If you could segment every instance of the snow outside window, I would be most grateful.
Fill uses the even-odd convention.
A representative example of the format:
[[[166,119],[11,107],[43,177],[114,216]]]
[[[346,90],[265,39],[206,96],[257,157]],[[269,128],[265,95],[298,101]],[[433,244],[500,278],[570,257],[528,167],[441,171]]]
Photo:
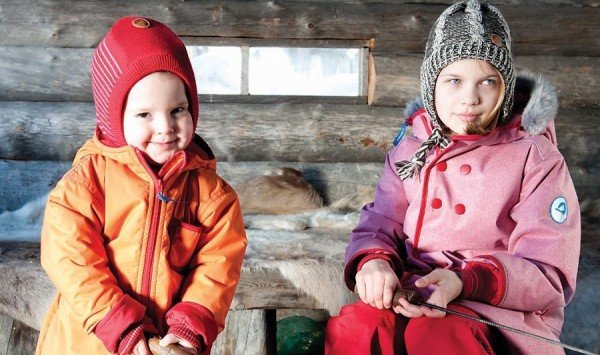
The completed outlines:
[[[363,76],[366,48],[312,48],[290,47],[230,47],[208,46],[187,46],[196,76],[199,94],[236,95],[291,95],[314,96],[343,96],[356,97],[364,94]]]
[[[187,46],[187,50],[193,67],[199,94],[220,94],[239,95],[241,91],[242,53],[241,47],[196,46]]]

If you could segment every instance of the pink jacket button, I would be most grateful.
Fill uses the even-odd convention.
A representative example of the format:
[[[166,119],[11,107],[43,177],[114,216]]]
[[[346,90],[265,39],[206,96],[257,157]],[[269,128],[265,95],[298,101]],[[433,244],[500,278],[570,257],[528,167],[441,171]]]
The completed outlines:
[[[471,171],[471,166],[467,164],[465,164],[460,167],[460,173],[464,175],[466,175],[470,173]]]
[[[442,162],[438,164],[437,163],[437,167],[438,171],[442,172],[446,171],[447,167],[447,163],[446,162]]]
[[[442,205],[442,203],[441,199],[437,198],[434,198],[431,203],[431,207],[435,209],[439,209]]]
[[[456,214],[461,215],[465,213],[465,206],[462,204],[456,204],[454,208]]]

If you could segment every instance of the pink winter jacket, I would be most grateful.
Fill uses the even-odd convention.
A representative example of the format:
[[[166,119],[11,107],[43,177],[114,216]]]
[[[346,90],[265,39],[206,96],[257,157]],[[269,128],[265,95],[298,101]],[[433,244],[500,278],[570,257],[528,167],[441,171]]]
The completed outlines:
[[[354,288],[357,265],[365,256],[376,252],[387,254],[398,273],[404,288],[416,289],[413,281],[434,268],[463,269],[471,262],[490,263],[500,276],[496,306],[459,298],[457,302],[475,311],[484,318],[557,340],[564,320],[564,308],[574,295],[580,247],[580,220],[578,200],[564,159],[556,146],[553,121],[556,111],[556,93],[543,78],[529,74],[519,78],[517,91],[527,103],[522,114],[515,114],[508,123],[484,137],[470,135],[454,136],[448,148],[431,152],[418,177],[402,181],[396,175],[394,162],[410,159],[431,131],[431,124],[424,110],[420,109],[412,114],[413,136],[406,137],[388,153],[374,202],[363,207],[360,221],[351,236],[346,252],[345,281],[350,289]],[[532,354],[564,354],[563,348],[502,330],[510,352]],[[426,299],[432,290],[421,290]],[[515,110],[520,113],[519,101],[517,96]]]

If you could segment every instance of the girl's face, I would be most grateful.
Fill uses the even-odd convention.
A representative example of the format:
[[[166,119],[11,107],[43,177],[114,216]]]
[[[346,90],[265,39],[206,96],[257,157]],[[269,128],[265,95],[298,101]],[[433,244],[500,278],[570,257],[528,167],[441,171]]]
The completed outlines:
[[[503,83],[498,71],[490,64],[484,61],[475,59],[465,59],[454,62],[442,69],[436,81],[435,90],[435,108],[439,119],[455,134],[469,134],[473,132],[481,131],[491,123],[500,104],[500,96],[503,92]]]
[[[143,78],[132,87],[127,98],[124,113],[123,127],[125,139],[128,144],[141,150],[150,159],[149,163],[163,164],[175,153],[186,148],[193,136],[193,123],[191,115],[188,109],[188,101],[183,83],[178,76],[167,72],[155,72]]]

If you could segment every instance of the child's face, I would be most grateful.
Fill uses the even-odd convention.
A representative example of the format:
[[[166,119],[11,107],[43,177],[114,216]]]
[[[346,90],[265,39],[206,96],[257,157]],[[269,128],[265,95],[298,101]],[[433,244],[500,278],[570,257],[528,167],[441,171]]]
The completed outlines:
[[[141,150],[156,164],[163,164],[175,153],[187,147],[193,136],[193,123],[191,115],[188,109],[188,101],[183,82],[176,75],[166,72],[156,72],[145,77],[136,83],[129,92],[125,106],[123,126],[125,139],[128,144]]]
[[[501,78],[495,68],[485,61],[474,59],[465,59],[454,62],[442,69],[437,79],[435,87],[435,109],[440,120],[455,134],[467,134],[467,127],[487,127],[494,118],[492,114],[499,101],[502,88]]]

